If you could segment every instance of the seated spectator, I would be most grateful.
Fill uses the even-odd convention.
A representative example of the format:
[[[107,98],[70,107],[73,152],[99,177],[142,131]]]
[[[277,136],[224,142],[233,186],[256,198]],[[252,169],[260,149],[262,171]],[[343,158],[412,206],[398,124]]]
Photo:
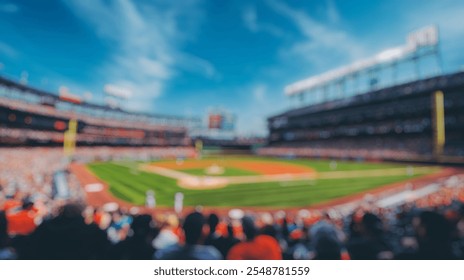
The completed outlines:
[[[26,199],[22,201],[22,206],[18,209],[10,209],[7,215],[8,225],[8,233],[10,236],[21,235],[28,235],[32,233],[36,228],[38,221],[36,221],[37,215],[37,211],[34,207],[34,204],[30,200]]]
[[[423,211],[419,216],[414,219],[413,223],[415,228],[418,244],[418,248],[415,252],[409,253],[402,253],[397,256],[398,259],[431,260],[448,260],[457,259],[457,257],[453,251],[451,244],[451,237],[452,227],[450,223],[446,220],[444,216],[438,213],[430,211]]]
[[[371,213],[366,213],[363,217],[361,223],[358,225],[359,229],[356,234],[352,234],[347,244],[348,250],[352,259],[364,260],[377,259],[389,259],[393,258],[393,254],[391,251],[391,247],[384,237],[384,234],[382,222],[377,216]]]
[[[112,247],[108,255],[110,259],[139,260],[147,259],[151,259],[155,251],[152,245],[152,240],[157,236],[158,232],[153,225],[152,219],[150,215],[141,215],[135,217],[131,225],[131,231],[128,238],[120,242]]]
[[[159,233],[153,241],[152,244],[155,249],[159,250],[164,249],[171,246],[179,243],[180,232],[179,231],[179,221],[177,216],[171,214],[166,217],[161,217],[161,224]]]
[[[232,247],[240,241],[234,237],[233,232],[233,228],[228,226],[228,235],[229,236],[225,237],[219,234],[216,230],[219,223],[219,217],[215,214],[210,214],[208,218],[208,223],[210,230],[208,235],[205,241],[205,245],[211,245],[220,251],[224,259],[227,255],[227,254]]]
[[[342,259],[342,233],[331,223],[326,219],[318,222],[310,228],[310,232],[311,244],[315,254],[313,258],[321,260],[338,260]]]
[[[193,212],[187,216],[183,224],[183,229],[185,237],[185,245],[182,246],[177,244],[156,252],[155,257],[156,259],[173,260],[215,260],[222,259],[221,253],[217,249],[212,246],[206,245],[202,245],[204,238],[208,235],[208,230],[204,216],[198,212]]]
[[[276,239],[270,236],[266,235],[257,235],[258,231],[251,217],[245,216],[242,220],[243,231],[246,237],[246,241],[237,244],[232,247],[227,255],[227,259],[232,260],[282,260],[282,254],[281,249]]]
[[[58,216],[41,224],[31,236],[30,241],[30,245],[26,253],[28,258],[49,260],[54,259],[103,259],[110,245],[105,232],[99,229],[97,225],[93,223],[88,225],[85,222],[84,218],[81,214],[83,210],[81,206],[76,204],[67,204],[62,207]]]
[[[127,215],[126,216],[120,208],[112,213],[112,217],[111,222],[107,230],[108,238],[113,244],[115,244],[125,239],[128,232],[130,228],[130,225],[132,221],[131,217]]]

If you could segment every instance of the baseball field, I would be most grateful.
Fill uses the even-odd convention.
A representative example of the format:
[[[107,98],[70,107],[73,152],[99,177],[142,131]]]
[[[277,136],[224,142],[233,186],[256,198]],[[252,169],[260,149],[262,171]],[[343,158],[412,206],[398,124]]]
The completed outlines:
[[[400,164],[299,159],[287,159],[246,156],[230,156],[226,157],[211,157],[200,159],[161,160],[152,162],[114,162],[92,163],[87,166],[99,179],[107,183],[113,196],[135,205],[144,205],[147,191],[154,190],[157,206],[173,206],[175,193],[183,192],[185,206],[237,207],[304,207],[363,192],[391,184],[404,182],[428,174],[436,172],[441,168],[426,166],[415,166]]]

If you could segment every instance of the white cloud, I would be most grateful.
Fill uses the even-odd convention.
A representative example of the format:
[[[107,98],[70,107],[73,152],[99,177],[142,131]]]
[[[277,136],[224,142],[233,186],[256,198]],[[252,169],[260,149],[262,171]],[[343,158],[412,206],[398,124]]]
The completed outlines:
[[[319,67],[330,65],[331,62],[337,62],[338,65],[342,59],[345,63],[362,57],[364,53],[364,49],[361,44],[340,26],[336,26],[318,21],[301,10],[297,10],[290,7],[283,3],[275,1],[269,1],[268,4],[275,12],[285,17],[295,25],[303,38],[288,48],[282,50],[282,55],[296,55],[303,58]],[[339,21],[338,15],[335,11],[335,8],[332,8],[333,12],[329,12],[329,16],[334,20]]]
[[[215,79],[220,78],[220,74],[216,70],[214,66],[208,61],[199,57],[190,54],[184,53],[176,53],[176,59],[179,64],[179,68],[191,72],[199,73],[204,76],[211,79]]]
[[[111,1],[97,0],[74,0],[64,2],[69,5],[71,11],[75,13],[94,30],[98,36],[112,45],[113,53],[111,59],[101,66],[98,74],[104,79],[102,83],[109,83],[130,88],[134,94],[134,98],[128,102],[128,106],[140,110],[151,110],[155,99],[161,95],[167,84],[171,80],[181,71],[189,71],[210,78],[216,75],[216,70],[211,63],[203,59],[182,52],[182,46],[185,41],[190,40],[202,18],[198,5],[198,1],[194,0],[178,2],[162,1],[155,3],[156,7],[146,6],[141,2],[126,0]],[[182,26],[181,22],[188,22],[187,26]]]
[[[256,11],[254,7],[248,7],[244,9],[242,14],[242,18],[245,25],[250,31],[254,32],[258,32],[259,30],[258,26],[257,25],[257,18]]]
[[[284,32],[279,28],[274,25],[267,23],[262,22],[258,22],[258,18],[256,10],[256,9],[257,8],[249,6],[251,7],[246,7],[242,12],[242,19],[245,26],[249,31],[254,33],[263,32],[268,33],[275,36],[276,37],[282,37],[284,36]]]
[[[334,0],[327,0],[327,16],[331,23],[338,23],[340,20],[340,16],[337,8],[334,2]]]
[[[0,12],[9,13],[15,13],[19,11],[19,7],[15,4],[11,3],[3,3],[5,4],[0,4]]]
[[[167,65],[157,60],[146,57],[139,57],[137,62],[135,63],[137,64],[148,73],[154,77],[161,80],[169,79],[172,75],[170,68],[169,70],[169,65]]]

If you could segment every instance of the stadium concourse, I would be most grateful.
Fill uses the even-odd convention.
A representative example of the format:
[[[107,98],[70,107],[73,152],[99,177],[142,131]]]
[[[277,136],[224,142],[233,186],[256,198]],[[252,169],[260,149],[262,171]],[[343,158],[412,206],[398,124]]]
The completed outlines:
[[[464,240],[464,176],[459,169],[446,169],[440,175],[426,177],[405,187],[384,189],[346,201],[338,201],[305,209],[292,209],[285,211],[258,209],[225,209],[217,211],[200,207],[184,209],[182,213],[177,214],[171,209],[153,209],[120,204],[92,205],[87,203],[88,194],[70,167],[60,148],[2,148],[0,152],[0,258],[7,259],[221,259],[421,259],[452,259],[463,258]],[[94,148],[76,149],[76,161],[123,159],[144,159],[191,155],[195,152],[190,148]]]

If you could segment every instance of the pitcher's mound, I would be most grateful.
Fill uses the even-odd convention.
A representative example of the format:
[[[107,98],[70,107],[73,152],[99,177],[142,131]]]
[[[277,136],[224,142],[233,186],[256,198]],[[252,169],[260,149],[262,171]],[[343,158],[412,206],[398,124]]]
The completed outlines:
[[[205,169],[205,173],[209,175],[222,175],[224,172],[224,168],[215,164],[213,164]]]
[[[188,189],[210,189],[221,188],[225,187],[228,183],[228,181],[226,178],[214,177],[205,177],[187,176],[189,177],[182,178],[178,180],[178,185],[181,187]]]

